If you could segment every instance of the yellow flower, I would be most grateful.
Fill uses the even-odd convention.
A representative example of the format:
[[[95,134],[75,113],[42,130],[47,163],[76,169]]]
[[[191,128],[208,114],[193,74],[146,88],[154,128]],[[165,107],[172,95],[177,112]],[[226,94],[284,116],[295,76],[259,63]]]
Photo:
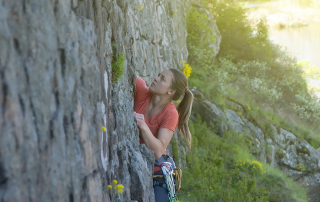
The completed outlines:
[[[251,163],[255,165],[253,167],[257,166],[259,169],[262,169],[262,166],[260,162],[258,161],[254,161]]]
[[[187,76],[185,77],[189,78],[191,73],[192,69],[187,63],[184,68],[183,73]]]
[[[112,189],[112,185],[108,185],[108,189]]]
[[[116,186],[116,189],[123,189],[125,187],[121,184],[120,184]]]
[[[103,126],[102,125],[101,130],[104,130],[102,131],[106,132],[106,128]]]
[[[137,10],[141,11],[143,8],[142,4],[141,6],[140,4],[140,8]]]
[[[121,193],[123,193],[123,190],[121,189],[118,191]]]
[[[117,184],[118,183],[117,180],[113,180],[112,182],[113,184]]]

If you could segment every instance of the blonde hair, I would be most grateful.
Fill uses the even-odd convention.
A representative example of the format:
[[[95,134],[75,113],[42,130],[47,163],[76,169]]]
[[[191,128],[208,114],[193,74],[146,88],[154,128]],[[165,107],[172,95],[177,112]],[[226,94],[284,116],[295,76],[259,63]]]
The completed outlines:
[[[193,96],[192,92],[188,89],[187,90],[188,79],[185,75],[184,73],[177,69],[172,68],[168,69],[173,73],[173,77],[171,85],[171,88],[175,90],[176,91],[173,96],[171,100],[178,100],[183,94],[183,98],[179,104],[178,103],[177,109],[179,116],[178,131],[182,134],[186,141],[190,149],[191,147],[191,135],[188,126],[188,121],[191,114],[191,110],[193,101]]]

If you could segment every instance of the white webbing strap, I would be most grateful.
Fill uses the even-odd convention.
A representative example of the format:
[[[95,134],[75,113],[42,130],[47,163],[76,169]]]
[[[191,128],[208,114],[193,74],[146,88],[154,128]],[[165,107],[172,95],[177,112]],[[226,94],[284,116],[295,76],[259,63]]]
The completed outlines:
[[[178,202],[175,192],[175,182],[173,178],[173,173],[174,169],[173,165],[169,162],[164,162],[161,166],[161,168],[163,172],[167,186],[169,192],[169,196],[170,202]]]

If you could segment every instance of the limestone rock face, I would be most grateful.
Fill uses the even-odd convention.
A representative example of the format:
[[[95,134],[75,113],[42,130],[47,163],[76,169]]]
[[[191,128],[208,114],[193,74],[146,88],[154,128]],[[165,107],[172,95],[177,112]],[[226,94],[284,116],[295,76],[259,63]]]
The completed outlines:
[[[21,0],[10,1],[0,0],[0,144],[0,201],[128,201],[132,200],[143,201],[154,201],[152,182],[153,153],[138,142],[138,131],[132,113],[135,78],[138,74],[149,83],[162,70],[169,67],[177,67],[180,61],[187,59],[186,38],[185,5],[180,1],[89,0],[54,1],[34,0],[27,1]],[[116,61],[122,52],[125,57],[125,70],[118,83],[112,83],[111,63]],[[119,196],[110,196],[104,191],[114,178],[124,186],[124,192]],[[100,130],[103,125],[107,130]]]
[[[252,153],[263,162],[267,163],[281,170],[289,175],[293,179],[305,185],[310,191],[309,196],[314,199],[311,201],[317,201],[316,198],[320,196],[316,194],[315,190],[320,184],[320,153],[319,149],[314,149],[309,143],[302,139],[300,139],[294,134],[282,128],[276,128],[271,122],[269,133],[265,134],[257,124],[250,121],[237,114],[236,111],[240,111],[244,112],[244,109],[237,109],[242,106],[235,103],[229,104],[238,110],[228,109],[224,112],[218,108],[215,104],[210,102],[205,98],[200,90],[195,88],[191,90],[195,96],[193,108],[193,115],[199,114],[203,121],[207,121],[208,125],[213,122],[215,126],[210,125],[217,134],[222,136],[225,131],[231,129],[241,134],[245,133],[253,139],[252,143],[256,149]],[[220,128],[225,125],[224,129]]]

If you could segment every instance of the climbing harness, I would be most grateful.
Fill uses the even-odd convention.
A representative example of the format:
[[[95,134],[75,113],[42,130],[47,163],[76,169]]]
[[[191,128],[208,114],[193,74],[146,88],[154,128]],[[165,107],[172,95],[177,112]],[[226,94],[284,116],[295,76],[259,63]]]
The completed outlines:
[[[174,168],[174,172],[172,174],[174,177],[176,181],[175,186],[176,184],[176,188],[175,190],[176,192],[180,190],[181,186],[181,180],[182,172],[180,168],[179,167],[175,167],[177,168]],[[163,175],[153,175],[153,178],[162,178],[165,176]],[[162,186],[163,187],[162,185],[158,185],[158,186]]]
[[[163,175],[154,175],[153,178],[162,177],[164,177],[166,183],[159,182],[155,179],[154,182],[153,186],[159,186],[164,188],[168,190],[169,194],[169,198],[170,202],[178,202],[178,199],[176,195],[176,191],[180,190],[181,184],[181,177],[182,173],[180,168],[176,168],[173,160],[170,156],[166,155],[162,155],[159,159],[155,160],[155,166],[160,166],[163,173]]]

